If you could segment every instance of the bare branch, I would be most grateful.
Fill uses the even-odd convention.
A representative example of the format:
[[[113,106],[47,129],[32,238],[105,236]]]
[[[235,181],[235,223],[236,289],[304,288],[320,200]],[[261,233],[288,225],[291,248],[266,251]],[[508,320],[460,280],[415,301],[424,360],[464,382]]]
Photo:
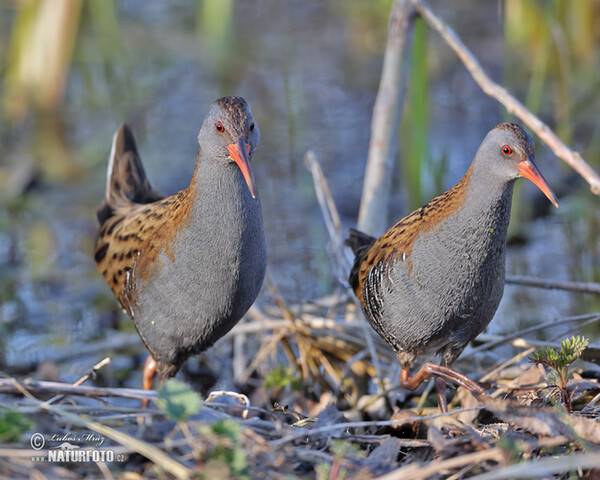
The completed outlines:
[[[359,229],[372,234],[381,234],[386,228],[392,176],[396,151],[396,141],[402,103],[406,82],[406,75],[402,76],[402,66],[403,56],[411,39],[413,20],[413,9],[408,0],[396,0],[392,8],[388,30],[388,36],[379,88],[373,111],[368,159],[365,174],[358,223]]]
[[[585,293],[600,294],[600,284],[589,282],[554,281],[530,276],[507,275],[504,281],[508,284],[513,284],[548,289],[554,289]]]
[[[68,395],[77,395],[95,397],[118,397],[140,399],[153,399],[157,397],[157,392],[153,390],[145,390],[125,388],[97,387],[67,384],[67,383],[44,381],[38,381],[30,379],[26,379],[19,384],[31,392],[37,392],[54,393]],[[0,393],[23,393],[14,383],[14,379],[10,378],[6,379],[0,379]]]
[[[509,112],[517,117],[522,121],[543,141],[547,144],[556,156],[564,161],[582,176],[589,184],[594,194],[600,195],[600,177],[583,159],[579,153],[568,148],[549,127],[530,111],[503,87],[496,83],[485,73],[477,59],[464,44],[455,32],[436,15],[423,0],[411,0],[413,5],[424,20],[429,24],[431,28],[437,31],[458,56],[477,83],[487,95],[499,101]]]
[[[90,376],[95,376],[97,371],[109,364],[111,361],[109,357],[105,357],[105,358],[92,367],[91,370],[84,375],[73,384],[74,386],[78,386],[83,384],[88,380]],[[64,398],[64,395],[57,395],[50,399],[45,402],[47,404],[51,404],[56,402]]]

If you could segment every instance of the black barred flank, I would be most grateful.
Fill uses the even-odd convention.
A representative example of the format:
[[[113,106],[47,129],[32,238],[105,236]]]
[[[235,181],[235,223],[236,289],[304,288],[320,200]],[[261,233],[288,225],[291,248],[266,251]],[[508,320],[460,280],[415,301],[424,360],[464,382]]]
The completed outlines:
[[[94,256],[95,260],[97,263],[101,262],[104,258],[106,254],[109,247],[109,243],[106,243],[96,251]]]

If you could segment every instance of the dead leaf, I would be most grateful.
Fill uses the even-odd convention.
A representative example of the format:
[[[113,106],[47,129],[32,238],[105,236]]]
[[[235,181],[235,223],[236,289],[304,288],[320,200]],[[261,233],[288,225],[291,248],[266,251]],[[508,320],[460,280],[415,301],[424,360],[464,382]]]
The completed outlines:
[[[508,399],[497,399],[486,397],[481,399],[487,410],[505,422],[539,435],[556,436],[563,435],[573,441],[583,440],[594,443],[600,443],[600,426],[595,420],[562,412],[552,407],[538,407],[534,408],[521,406],[516,402]]]

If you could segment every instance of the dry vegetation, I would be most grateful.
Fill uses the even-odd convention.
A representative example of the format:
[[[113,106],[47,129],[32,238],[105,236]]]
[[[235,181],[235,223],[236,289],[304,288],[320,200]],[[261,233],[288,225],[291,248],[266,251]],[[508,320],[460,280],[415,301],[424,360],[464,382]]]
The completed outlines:
[[[184,382],[169,381],[160,393],[7,378],[0,382],[5,411],[1,426],[12,425],[24,445],[35,430],[46,435],[95,433],[106,439],[101,448],[112,449],[122,462],[62,464],[32,463],[32,448],[12,448],[6,444],[0,451],[0,470],[8,479],[34,475],[45,478],[163,478],[195,476],[211,478],[444,478],[593,478],[599,467],[600,429],[598,425],[600,388],[594,372],[584,372],[577,363],[571,369],[567,389],[573,412],[567,413],[553,379],[553,369],[528,361],[536,342],[526,340],[526,334],[535,337],[534,327],[505,338],[485,338],[466,352],[458,367],[484,385],[490,397],[476,399],[460,388],[451,398],[449,415],[440,415],[430,385],[414,393],[397,389],[398,365],[390,349],[367,327],[346,293],[310,304],[290,306],[271,287],[272,304],[261,310],[253,308],[249,317],[232,332],[238,348],[230,349],[231,359],[244,354],[250,360],[235,381],[247,395],[216,392],[204,402]],[[586,324],[600,321],[600,313],[564,319],[565,332],[578,332]],[[152,409],[119,406],[124,402],[116,398],[154,398]],[[508,359],[496,353],[512,342],[520,353]],[[582,355],[586,361],[598,362],[598,348],[589,345]],[[548,347],[560,352],[559,343],[544,342],[548,354]],[[105,360],[95,367],[109,369]]]
[[[440,415],[430,383],[411,393],[397,388],[399,367],[391,349],[368,327],[346,288],[331,297],[298,306],[279,296],[275,286],[269,281],[270,302],[262,308],[252,307],[247,318],[230,333],[225,354],[231,365],[231,378],[244,394],[217,392],[203,401],[191,388],[178,381],[169,381],[160,392],[83,385],[99,369],[110,369],[109,361],[103,361],[74,385],[10,377],[0,379],[0,474],[5,478],[237,478],[400,479],[598,478],[600,474],[600,446],[598,370],[586,370],[578,358],[581,348],[567,353],[559,341],[600,320],[600,313],[556,320],[504,337],[483,335],[462,356],[456,367],[485,387],[489,396],[477,399],[461,389],[451,394],[448,414]],[[593,189],[598,186],[598,176],[507,92],[490,81],[456,35],[418,0],[410,2],[445,37],[489,95],[498,94],[508,110],[526,115],[524,122],[555,147],[555,152],[580,168]],[[52,434],[96,434],[106,439],[100,448],[112,450],[119,458],[112,462],[66,463],[32,463],[35,452],[27,446],[33,432],[41,432],[49,440]],[[315,157],[307,155],[307,164],[315,179],[317,195],[330,235],[333,268],[343,279],[348,266],[342,249],[340,221]],[[98,359],[128,345],[140,344],[136,334],[85,347],[88,354],[97,347]],[[536,330],[563,325],[560,336],[548,342],[535,342]],[[589,344],[580,356],[586,362],[600,363],[599,346]],[[145,398],[154,399],[150,409],[124,405]],[[528,360],[538,347],[544,347],[537,358],[539,364]],[[553,351],[564,360],[551,367]]]

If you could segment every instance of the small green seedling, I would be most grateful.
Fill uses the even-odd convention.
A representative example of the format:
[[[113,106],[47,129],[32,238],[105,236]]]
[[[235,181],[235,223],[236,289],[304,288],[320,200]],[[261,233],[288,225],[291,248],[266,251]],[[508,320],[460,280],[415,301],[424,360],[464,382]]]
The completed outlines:
[[[163,385],[156,400],[156,404],[167,413],[170,418],[177,421],[185,421],[188,417],[197,413],[202,406],[202,399],[200,395],[192,390],[191,387],[184,383],[175,379],[169,379]]]
[[[32,421],[28,419],[20,412],[15,410],[2,408],[0,411],[0,442],[5,443],[14,443],[20,441],[23,434],[35,425]]]
[[[239,480],[250,480],[248,460],[242,437],[242,427],[232,419],[222,419],[211,425],[204,424],[198,425],[198,432],[202,437],[202,455],[203,459],[201,472],[199,477],[203,479],[218,478],[227,478]]]
[[[567,389],[567,385],[569,378],[569,368],[572,363],[579,358],[587,346],[589,341],[586,337],[580,336],[574,336],[569,339],[563,340],[558,351],[550,347],[544,347],[533,353],[529,358],[531,362],[545,365],[553,369],[550,375],[551,380],[560,390],[563,403],[567,411],[571,412],[571,397],[568,393]]]
[[[300,391],[302,384],[301,380],[295,376],[293,369],[289,366],[285,368],[282,364],[278,364],[275,368],[267,373],[264,380],[264,388],[268,390],[272,390],[275,397],[288,386],[293,391]]]

